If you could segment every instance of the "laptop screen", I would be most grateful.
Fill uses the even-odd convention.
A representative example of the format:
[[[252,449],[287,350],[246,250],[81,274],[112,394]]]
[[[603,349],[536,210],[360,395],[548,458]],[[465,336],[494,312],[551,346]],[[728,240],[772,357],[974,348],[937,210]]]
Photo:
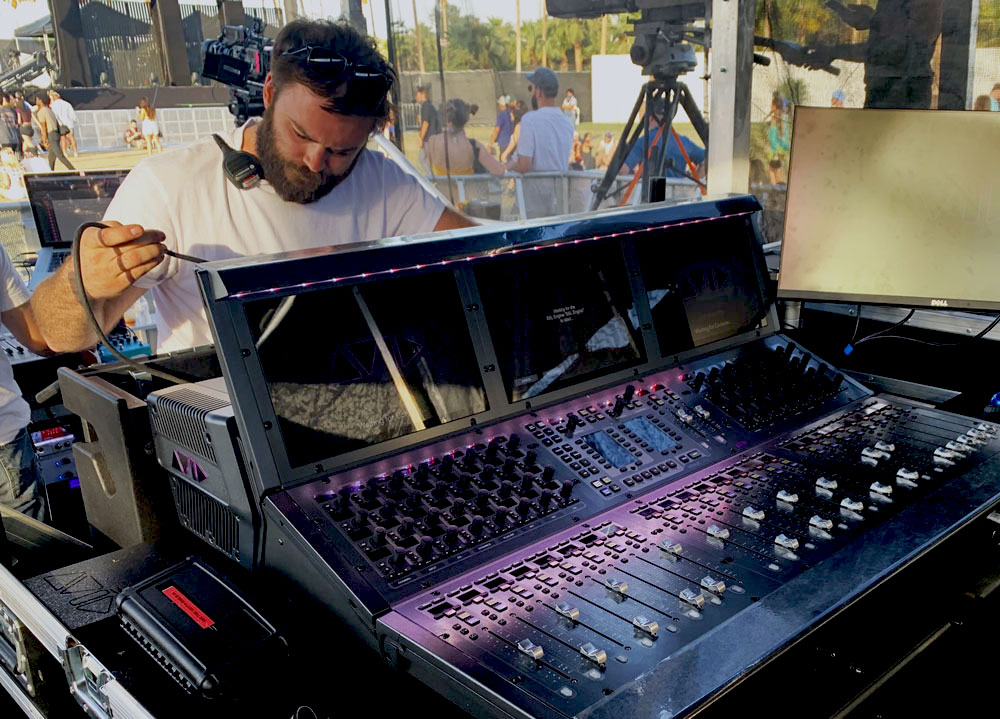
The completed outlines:
[[[29,202],[36,226],[41,247],[69,248],[79,224],[90,221],[100,221],[119,186],[130,170],[103,170],[88,172],[26,174],[25,179]]]

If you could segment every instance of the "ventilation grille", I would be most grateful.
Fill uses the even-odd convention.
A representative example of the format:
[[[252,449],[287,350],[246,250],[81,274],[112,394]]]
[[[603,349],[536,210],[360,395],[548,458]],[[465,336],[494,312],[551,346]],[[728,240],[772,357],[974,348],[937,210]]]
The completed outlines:
[[[187,483],[175,477],[170,477],[170,483],[175,504],[180,521],[189,530],[234,560],[239,561],[239,520],[225,505]]]
[[[127,634],[141,646],[183,689],[187,694],[194,694],[197,688],[191,680],[171,661],[170,657],[163,652],[150,640],[144,635],[142,631],[124,616],[120,615],[121,623]]]
[[[205,417],[210,413],[228,406],[229,402],[188,388],[184,388],[158,398],[154,409],[151,413],[151,422],[155,431],[170,438],[179,444],[215,462],[216,458],[214,449],[207,439]]]

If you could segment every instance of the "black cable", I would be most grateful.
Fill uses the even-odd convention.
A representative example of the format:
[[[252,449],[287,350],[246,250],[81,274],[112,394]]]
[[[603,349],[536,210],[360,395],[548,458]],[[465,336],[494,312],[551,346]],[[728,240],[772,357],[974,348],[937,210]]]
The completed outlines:
[[[860,303],[856,305],[856,322],[848,345],[852,345],[857,337],[857,334],[859,329],[861,317],[861,305]]]
[[[908,314],[900,321],[884,329],[866,336],[859,340],[848,344],[843,351],[845,355],[850,355],[856,347],[864,343],[900,327],[908,322],[916,312],[915,308],[910,310]],[[858,315],[860,319],[860,309]]]
[[[956,347],[961,346],[961,342],[945,343],[940,343],[903,336],[885,334],[906,323],[914,314],[916,310],[912,308],[905,318],[897,323],[880,331],[867,336],[856,342],[853,341],[846,346],[844,352],[848,356],[859,344],[878,339],[894,339],[912,342],[929,346],[942,347]],[[998,315],[985,328],[975,335],[969,338],[970,341],[981,339],[985,336],[1000,323],[1000,315]],[[858,320],[855,326],[855,335],[860,321],[860,304],[858,310]]]
[[[77,300],[85,310],[89,324],[111,354],[127,365],[140,372],[144,372],[177,384],[187,383],[187,381],[171,374],[139,363],[119,352],[111,343],[98,322],[86,294],[83,281],[80,257],[80,245],[83,232],[90,227],[105,229],[109,226],[99,222],[84,222],[77,230],[72,244],[71,253],[73,265],[73,287]],[[167,252],[182,259],[187,258],[168,251]]]

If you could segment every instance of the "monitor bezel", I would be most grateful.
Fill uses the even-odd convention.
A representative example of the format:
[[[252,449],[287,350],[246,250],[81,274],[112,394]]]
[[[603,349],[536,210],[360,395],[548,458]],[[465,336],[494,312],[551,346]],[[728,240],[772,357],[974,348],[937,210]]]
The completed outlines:
[[[96,175],[120,175],[120,185],[132,170],[128,168],[119,168],[117,169],[85,170],[36,173],[25,173],[25,187],[27,194],[27,201],[34,221],[40,247],[64,249],[71,246],[73,238],[56,241],[44,241],[41,230],[42,224],[48,224],[47,218],[40,218],[37,204],[33,197],[33,193],[40,192],[37,186],[32,191],[32,185],[35,179],[45,182],[63,179],[76,178],[84,179]]]
[[[653,205],[637,209],[604,211],[531,223],[481,227],[404,239],[394,238],[350,246],[337,246],[252,258],[242,258],[199,265],[197,275],[249,465],[263,491],[294,486],[410,449],[551,405],[580,394],[645,376],[695,357],[777,332],[777,318],[766,290],[767,274],[754,215],[761,208],[754,197],[741,196],[679,205]],[[246,317],[241,305],[267,294],[274,297],[301,292],[332,277],[348,278],[338,281],[338,286],[361,284],[416,263],[425,267],[452,264],[488,401],[487,411],[296,468],[290,464]],[[554,243],[591,234],[608,234],[608,240],[618,239],[624,251],[646,353],[645,363],[530,398],[510,403],[501,377],[471,267],[473,260],[530,245]],[[669,356],[661,356],[658,337],[653,332],[646,291],[635,261],[635,248],[629,233],[688,222],[730,218],[745,214],[765,312],[758,328]]]
[[[973,300],[953,297],[850,293],[846,292],[833,292],[783,288],[781,268],[784,263],[787,246],[783,227],[776,295],[778,299],[827,302],[845,304],[857,304],[945,310],[1000,311],[1000,301]],[[965,113],[970,111],[960,110],[938,110],[816,107],[804,106],[796,109],[796,113],[842,113],[846,115],[858,113]],[[789,160],[789,175],[786,187],[790,189],[793,179],[794,159],[798,122],[793,124]],[[786,190],[783,221],[787,222],[790,191]]]

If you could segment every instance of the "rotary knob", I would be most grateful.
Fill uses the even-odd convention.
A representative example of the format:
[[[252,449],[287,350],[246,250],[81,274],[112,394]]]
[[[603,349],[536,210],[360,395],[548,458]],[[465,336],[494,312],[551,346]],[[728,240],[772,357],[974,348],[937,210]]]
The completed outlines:
[[[352,529],[362,529],[367,525],[368,519],[368,512],[363,509],[359,509],[354,517],[350,522]]]
[[[546,508],[551,504],[554,495],[552,490],[546,489],[541,492],[539,499],[539,503],[541,507]]]
[[[555,472],[555,468],[552,466],[544,466],[542,473],[542,482],[548,483],[552,481],[554,477]]]
[[[520,444],[521,438],[517,433],[513,433],[509,438],[507,444],[507,449],[508,453],[512,453],[516,452]]]
[[[423,522],[428,526],[436,526],[440,522],[441,514],[441,510],[436,507],[429,508]]]
[[[521,482],[521,492],[524,493],[529,492],[532,488],[534,481],[534,477],[531,473],[527,473],[522,476]]]
[[[521,497],[518,503],[517,510],[518,514],[523,516],[527,515],[530,511],[531,506],[531,502],[529,498],[525,497]]]
[[[524,462],[525,466],[530,467],[534,466],[537,460],[537,453],[533,450],[528,450],[525,455]]]
[[[385,528],[378,526],[380,527],[375,527],[374,534],[372,541],[375,546],[381,546],[385,545],[386,541],[386,536],[387,532]]]
[[[501,507],[497,511],[494,516],[493,520],[495,524],[499,527],[504,526],[508,520],[509,512],[506,508]]]
[[[414,530],[414,520],[410,517],[403,517],[400,521],[398,532],[400,536],[409,536],[413,534]]]
[[[463,498],[459,497],[454,500],[452,504],[451,511],[452,515],[456,517],[464,515],[467,510],[467,501]]]
[[[395,515],[397,506],[395,501],[391,500],[386,500],[383,504],[379,511],[381,517],[385,519],[390,519]]]
[[[475,501],[477,507],[482,508],[487,507],[489,503],[490,497],[490,493],[488,490],[482,489],[477,494]]]
[[[397,569],[403,569],[406,565],[406,556],[408,552],[404,547],[396,547],[392,559],[393,566]]]
[[[425,559],[429,557],[433,552],[433,545],[434,541],[432,537],[424,535],[420,537],[416,551],[418,555]]]
[[[458,542],[458,528],[453,525],[446,525],[444,531],[443,540],[446,545],[453,546]]]
[[[559,491],[560,496],[565,499],[569,499],[573,491],[575,484],[574,480],[564,480],[561,485]]]
[[[513,483],[508,480],[504,480],[501,484],[499,490],[499,496],[505,499],[511,496],[513,488]]]
[[[482,534],[484,526],[484,518],[479,515],[473,515],[469,525],[469,532],[476,537]]]

